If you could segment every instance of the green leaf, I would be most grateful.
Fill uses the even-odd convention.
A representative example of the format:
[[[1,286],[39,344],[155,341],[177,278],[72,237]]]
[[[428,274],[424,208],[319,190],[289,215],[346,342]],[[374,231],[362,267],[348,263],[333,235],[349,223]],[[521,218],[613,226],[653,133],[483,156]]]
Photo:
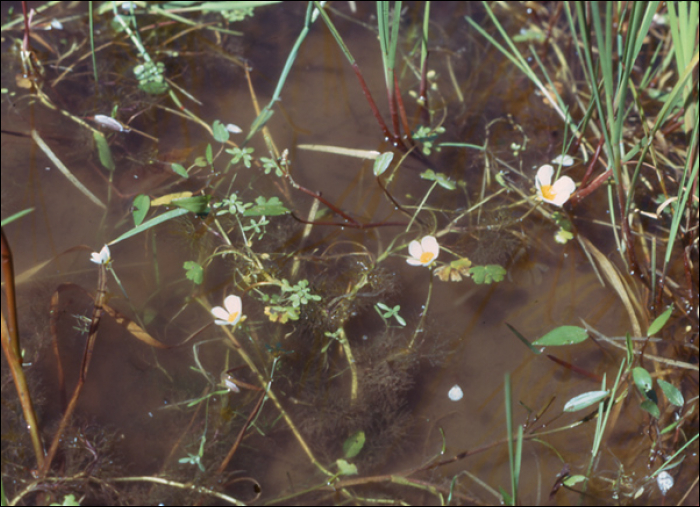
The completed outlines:
[[[210,143],[208,143],[205,152],[205,158],[209,165],[213,165],[213,151],[212,147]]]
[[[658,383],[667,399],[674,405],[679,407],[683,406],[684,402],[684,398],[682,394],[675,386],[664,380],[660,379],[659,378]]]
[[[243,216],[279,216],[288,213],[290,210],[284,206],[278,197],[274,196],[267,200],[262,196],[256,197],[256,204],[243,212]]]
[[[431,169],[427,169],[427,170],[420,174],[420,177],[429,181],[436,181],[439,185],[448,190],[453,190],[456,188],[456,184],[452,181],[443,173],[437,173]]]
[[[224,124],[218,120],[214,120],[212,127],[213,135],[214,139],[218,142],[223,143],[227,142],[229,138],[229,133]]]
[[[4,227],[10,223],[34,211],[34,208],[28,208],[26,209],[21,211],[14,214],[9,217],[2,219],[1,224],[2,227]]]
[[[565,480],[564,478],[563,484],[569,487],[572,487],[581,482],[582,482],[586,481],[586,477],[582,475],[575,475],[567,477]]]
[[[568,401],[565,405],[563,411],[568,412],[572,412],[584,409],[603,400],[609,395],[609,390],[603,391],[591,391],[577,396]]]
[[[646,399],[640,404],[640,408],[645,411],[649,413],[653,417],[657,419],[660,417],[660,412],[659,408],[656,403],[650,399]]]
[[[350,459],[358,455],[362,449],[365,443],[365,435],[364,431],[360,430],[352,435],[344,442],[343,447],[343,451],[346,458]]]
[[[531,351],[537,355],[538,355],[542,352],[538,348],[532,345],[519,331],[505,321],[505,324],[516,336],[520,341],[528,347]]]
[[[103,166],[110,171],[115,171],[115,165],[112,157],[111,150],[107,141],[104,135],[101,132],[95,131],[93,133],[94,138],[98,151],[100,161]]]
[[[644,395],[653,388],[653,381],[651,375],[642,367],[636,367],[632,370],[634,382],[637,387]]]
[[[201,196],[197,196],[175,199],[172,200],[172,204],[180,208],[182,208],[197,214],[205,213],[208,207],[208,204],[212,197],[213,196],[207,195],[203,195]]]
[[[485,266],[475,266],[469,269],[469,273],[476,284],[489,284],[493,282],[499,282],[503,280],[506,273],[506,271],[501,265],[489,265]]]
[[[583,342],[588,336],[586,329],[575,326],[561,326],[546,334],[542,337],[534,341],[531,345],[538,346],[555,346],[570,345]]]
[[[159,224],[169,220],[183,215],[189,212],[185,209],[174,209],[155,217],[143,223],[139,226],[137,226],[123,234],[114,240],[108,243],[108,245],[112,245],[138,234]]]
[[[392,161],[394,156],[393,152],[384,152],[374,160],[373,171],[377,177],[384,173]]]
[[[177,163],[171,163],[171,168],[175,173],[184,178],[188,178],[189,176],[186,169],[181,165]]]
[[[140,194],[134,198],[133,205],[134,209],[133,214],[134,225],[136,226],[140,225],[143,221],[150,208],[150,198],[146,195]]]
[[[357,475],[358,473],[357,467],[353,464],[349,463],[343,459],[337,459],[336,463],[338,467],[340,475]]]
[[[664,312],[655,319],[649,327],[647,332],[647,336],[652,336],[658,333],[668,321],[673,311],[673,307],[669,306]]]
[[[193,261],[187,261],[182,265],[186,271],[186,277],[191,280],[198,285],[202,283],[203,279],[203,267],[199,264]]]

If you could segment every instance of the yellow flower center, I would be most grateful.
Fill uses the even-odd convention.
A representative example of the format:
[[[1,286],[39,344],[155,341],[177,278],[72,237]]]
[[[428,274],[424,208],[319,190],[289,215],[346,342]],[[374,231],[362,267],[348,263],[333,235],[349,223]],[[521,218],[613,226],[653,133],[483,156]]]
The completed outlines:
[[[427,264],[434,258],[434,254],[431,252],[423,252],[420,257],[420,262],[423,264]]]
[[[234,312],[230,313],[228,319],[226,320],[230,323],[233,323],[237,317],[239,312]]]
[[[553,191],[553,186],[551,185],[542,185],[540,190],[544,199],[550,200],[554,200],[556,197],[556,192]]]

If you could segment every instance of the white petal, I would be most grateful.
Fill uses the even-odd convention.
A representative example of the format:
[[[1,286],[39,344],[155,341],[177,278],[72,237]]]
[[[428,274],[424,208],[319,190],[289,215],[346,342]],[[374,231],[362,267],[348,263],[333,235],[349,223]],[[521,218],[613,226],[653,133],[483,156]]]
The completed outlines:
[[[419,266],[424,264],[419,261],[419,260],[412,258],[410,258],[406,260],[408,264],[415,266]]]
[[[93,262],[97,264],[101,264],[102,262],[100,256],[100,254],[96,252],[92,252],[91,255],[91,262]]]
[[[542,165],[538,170],[536,176],[536,185],[538,189],[545,185],[550,185],[554,171],[553,167],[550,165]]]
[[[574,160],[570,155],[566,154],[567,155],[560,155],[555,158],[552,162],[552,163],[556,164],[560,164],[563,166],[568,167],[574,164]]]
[[[105,262],[109,260],[111,256],[110,251],[107,245],[104,245],[100,252],[100,258],[104,260],[102,261]]]
[[[558,206],[562,206],[570,197],[575,190],[576,186],[575,182],[568,176],[563,176],[554,183],[552,190],[555,194],[555,199],[549,202]]]
[[[421,240],[421,245],[424,252],[429,252],[434,254],[433,260],[438,256],[440,248],[438,243],[435,237],[431,236],[426,236]]]
[[[213,316],[220,320],[225,321],[225,324],[228,324],[228,320],[229,314],[225,309],[219,306],[215,306],[217,307],[212,308],[211,312]]]
[[[224,301],[224,305],[227,310],[229,314],[238,313],[240,316],[242,305],[241,298],[235,295],[229,295]]]
[[[414,240],[410,242],[409,247],[409,254],[414,258],[419,259],[421,255],[423,252],[421,245],[418,241]]]

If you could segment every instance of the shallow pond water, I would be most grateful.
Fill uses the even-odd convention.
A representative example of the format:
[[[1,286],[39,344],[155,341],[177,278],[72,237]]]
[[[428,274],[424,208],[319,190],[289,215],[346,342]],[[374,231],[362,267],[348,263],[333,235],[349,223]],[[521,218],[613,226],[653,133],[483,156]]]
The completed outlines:
[[[396,202],[389,201],[373,176],[371,161],[299,148],[308,144],[389,151],[354,74],[327,28],[318,19],[303,43],[267,129],[279,151],[287,149],[293,179],[364,224],[382,225],[364,228],[321,224],[343,221],[321,204],[311,229],[290,215],[271,217],[263,238],[249,227],[250,251],[242,242],[239,225],[229,219],[225,228],[238,254],[219,255],[207,263],[202,286],[186,279],[183,262],[204,260],[227,247],[211,216],[179,218],[111,246],[112,265],[129,299],[112,277],[108,282],[108,303],[172,349],[150,348],[108,315],[103,315],[89,372],[68,437],[73,439],[57,460],[67,476],[87,469],[101,480],[129,476],[159,476],[218,490],[246,502],[345,503],[350,490],[357,503],[394,499],[415,503],[437,503],[436,493],[455,494],[453,502],[494,504],[499,500],[473,477],[497,490],[510,488],[504,391],[505,374],[510,374],[514,427],[525,427],[519,500],[531,504],[576,502],[579,494],[563,490],[547,499],[562,470],[584,475],[593,439],[595,419],[561,433],[543,433],[581,420],[587,412],[562,413],[563,405],[576,394],[599,389],[601,384],[577,371],[615,379],[623,351],[587,342],[534,354],[518,340],[507,324],[531,341],[562,325],[582,326],[581,319],[610,337],[632,332],[628,314],[615,291],[603,285],[578,243],[557,244],[555,227],[516,191],[501,192],[494,175],[502,171],[513,186],[534,197],[535,170],[559,155],[565,134],[560,119],[507,60],[469,28],[463,16],[483,19],[484,13],[470,4],[435,3],[431,14],[434,124],[444,120],[442,142],[489,145],[489,169],[481,150],[445,147],[426,158],[408,157],[387,187]],[[203,190],[217,202],[234,192],[245,202],[276,196],[302,220],[314,208],[315,198],[257,166],[228,165],[228,154],[184,182],[169,170],[173,161],[187,167],[211,145],[221,148],[200,125],[181,116],[166,96],[149,96],[137,89],[130,70],[138,60],[126,37],[97,55],[103,85],[94,91],[91,65],[78,63],[60,83],[56,78],[66,66],[45,48],[36,50],[45,60],[44,90],[56,106],[82,119],[119,105],[119,119],[157,139],[105,130],[117,165],[111,191],[89,132],[33,99],[15,85],[18,64],[7,40],[3,47],[3,86],[16,92],[3,98],[2,211],[3,218],[31,206],[34,212],[4,228],[13,252],[18,285],[20,329],[45,442],[52,438],[62,411],[49,327],[51,297],[62,283],[73,283],[94,294],[98,268],[88,255],[132,228],[133,197]],[[145,45],[180,52],[161,55],[170,78],[202,103],[179,98],[200,119],[238,124],[244,132],[230,138],[240,145],[256,115],[242,62],[246,62],[260,107],[269,103],[289,52],[303,25],[305,3],[256,9],[254,17],[231,26],[244,36],[169,29],[158,35],[142,34]],[[586,502],[606,504],[661,500],[654,481],[644,480],[652,470],[637,435],[645,431],[642,412],[632,403],[615,412],[616,425],[604,443]],[[215,307],[229,294],[240,294],[246,319],[234,331],[237,341],[265,375],[300,436],[295,436],[273,402],[267,398],[224,473],[214,473],[261,396],[256,390],[217,395],[190,408],[184,402],[205,396],[225,369],[244,384],[259,384],[210,314],[196,299]],[[383,116],[388,118],[374,6],[361,2],[354,13],[347,4],[335,4],[334,22],[352,52]],[[466,256],[476,265],[501,265],[507,270],[504,280],[491,284],[440,281],[430,268],[406,264],[408,242],[437,231],[442,248],[437,264]],[[78,289],[62,289],[56,333],[69,394],[77,381],[87,334],[76,315],[91,316],[93,299]],[[254,257],[278,280],[308,280],[310,292],[322,298],[300,306],[299,321],[270,322],[263,281],[245,261]],[[112,482],[118,493],[103,485],[87,489],[88,497],[104,502],[189,503],[214,500],[174,488]],[[601,190],[576,208],[577,233],[590,239],[603,256],[615,256],[613,238],[604,224],[607,198]],[[360,474],[341,477],[333,489],[310,455],[334,473],[347,438],[362,429],[367,442],[353,460]],[[35,128],[75,176],[107,205],[104,210],[86,199],[58,170],[27,134]],[[29,464],[30,449],[18,450],[20,436],[5,437],[8,414],[3,407],[3,472],[6,488],[21,489],[8,463]],[[73,24],[62,34],[45,32],[49,45],[64,55],[75,41],[86,54],[86,26]],[[402,64],[399,79],[410,122],[414,122],[419,78]],[[354,354],[359,386],[355,400],[349,366],[337,329],[341,327]],[[451,191],[438,186],[421,202],[433,183],[419,177],[429,167],[458,185]],[[451,219],[480,201],[482,189],[495,198],[467,215],[453,231],[444,229]],[[409,7],[401,23],[407,34],[422,22],[422,13]],[[379,302],[399,307],[406,326],[374,309]],[[257,157],[271,157],[260,132],[249,142]],[[416,39],[407,36],[399,46],[403,55],[411,51]],[[528,13],[510,12],[510,23],[525,23]],[[679,471],[677,480],[689,482],[694,464]],[[426,466],[466,452],[470,455],[441,466]],[[64,4],[54,16],[83,15]],[[97,26],[100,41],[109,41],[109,25]],[[464,396],[453,402],[447,394],[457,384]],[[568,173],[579,178],[586,169],[579,163]],[[419,205],[422,209],[407,233],[407,224]],[[549,354],[581,370],[547,359]],[[202,472],[193,459],[201,451]]]

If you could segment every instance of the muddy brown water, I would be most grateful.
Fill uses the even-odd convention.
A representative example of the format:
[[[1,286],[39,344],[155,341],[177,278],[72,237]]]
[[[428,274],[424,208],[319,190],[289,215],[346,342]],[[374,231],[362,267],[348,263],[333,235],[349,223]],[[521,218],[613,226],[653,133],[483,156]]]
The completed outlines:
[[[516,225],[505,225],[528,209],[523,205],[502,218],[492,206],[492,231],[444,237],[444,245],[466,256],[506,264],[509,276],[499,284],[478,286],[468,280],[457,283],[435,281],[423,334],[423,353],[411,365],[390,361],[388,369],[372,360],[382,340],[404,343],[419,323],[428,290],[429,270],[408,266],[400,254],[383,261],[383,283],[396,285],[384,302],[397,305],[409,325],[388,330],[372,307],[362,307],[346,324],[348,335],[360,358],[361,375],[382,377],[372,388],[398,391],[366,395],[387,405],[384,412],[369,408],[345,414],[367,431],[369,457],[357,459],[361,477],[401,474],[436,457],[445,446],[441,460],[470,449],[487,448],[472,456],[414,476],[447,492],[454,476],[460,501],[497,502],[466,473],[495,488],[510,489],[504,405],[504,374],[511,373],[515,425],[527,422],[527,406],[536,413],[553,401],[536,426],[551,429],[578,421],[582,413],[561,414],[567,399],[600,385],[527,350],[505,326],[506,321],[531,341],[560,325],[580,325],[581,318],[610,337],[630,331],[628,316],[615,293],[600,282],[577,244],[555,244],[553,227],[535,214]],[[56,102],[79,117],[103,112],[115,100],[123,101],[126,115],[145,109],[133,124],[159,138],[158,146],[133,134],[108,134],[118,160],[117,188],[105,212],[89,202],[57,170],[29,138],[2,134],[2,216],[33,206],[35,212],[5,228],[19,275],[54,257],[48,266],[19,284],[21,336],[32,364],[26,370],[37,393],[44,439],[48,442],[60,418],[55,362],[48,346],[49,297],[60,283],[72,282],[94,292],[98,268],[89,262],[89,251],[58,255],[79,244],[95,250],[131,228],[130,201],[138,191],[152,195],[205,185],[206,179],[166,188],[176,177],[162,179],[162,168],[144,161],[185,149],[200,156],[210,139],[200,127],[124,93],[137,94],[125,71],[134,60],[114,47],[103,56],[120,60],[103,66],[105,96],[93,96],[91,66],[80,66],[53,91]],[[254,496],[250,481],[218,486],[215,478],[177,460],[198,451],[201,433],[208,431],[203,463],[210,471],[217,467],[258,397],[252,392],[216,397],[190,423],[195,409],[174,404],[200,396],[208,383],[196,372],[192,345],[166,350],[150,349],[105,315],[72,432],[106,448],[99,463],[105,477],[160,474],[221,489],[246,501]],[[295,180],[364,221],[406,221],[383,197],[366,161],[298,149],[304,143],[385,151],[387,147],[353,73],[327,29],[318,20],[302,47],[268,128],[278,148],[288,150]],[[520,125],[529,141],[525,153],[509,158],[534,179],[535,168],[559,154],[563,133],[561,122],[506,60],[468,28],[464,15],[484,16],[472,6],[437,3],[431,12],[435,33],[431,64],[438,74],[436,100],[446,112],[444,141],[484,144],[487,123],[503,118],[491,131],[489,141],[497,154],[507,158],[510,144],[522,138],[511,125]],[[267,322],[262,303],[251,294],[242,300],[248,324],[236,335],[270,365],[265,346],[284,348],[273,387],[322,464],[332,470],[342,451],[345,427],[334,414],[348,389],[340,348],[331,347],[328,362],[340,379],[326,378],[327,372],[309,357],[320,337],[313,315],[282,325]],[[112,279],[109,283],[110,304],[128,315],[137,310],[155,338],[177,344],[212,319],[208,312],[187,300],[197,291],[185,277],[182,264],[216,245],[192,246],[193,228],[183,220],[112,246],[113,265],[130,297],[131,306]],[[227,469],[230,478],[251,477],[263,488],[259,504],[319,485],[318,491],[289,499],[293,503],[341,503],[346,499],[320,487],[325,482],[269,401]],[[194,32],[175,44],[184,54],[167,62],[175,80],[203,103],[186,103],[201,119],[235,123],[246,130],[255,117],[243,70],[214,51],[211,35]],[[17,92],[2,102],[2,129],[25,133],[34,127],[84,184],[106,202],[107,186],[89,135],[61,115],[27,99],[15,85],[16,59],[4,42],[2,85]],[[254,18],[237,25],[245,37],[224,36],[223,49],[249,62],[260,104],[268,103],[289,50],[303,25],[303,3],[258,9]],[[646,502],[661,501],[641,448],[644,414],[632,403],[621,411],[613,435],[606,437],[596,469],[601,480],[586,501],[624,504],[643,485]],[[563,491],[547,499],[558,473],[568,464],[574,473],[585,473],[595,425],[591,423],[524,443],[520,496],[522,503],[576,503],[577,494]],[[329,247],[347,255],[349,241],[377,255],[406,227],[358,229],[317,226],[304,244],[302,273],[318,285],[348,282],[365,258],[313,263]],[[377,36],[362,24],[374,25],[374,6],[359,4],[356,14],[345,4],[334,5],[348,17],[334,17],[384,116],[388,118]],[[427,206],[452,211],[476,202],[483,174],[483,158],[478,151],[445,148],[431,158],[436,170],[465,185],[452,193],[436,190]],[[75,383],[86,335],[77,330],[74,314],[91,315],[91,300],[76,290],[61,300],[58,334],[69,390]],[[303,193],[276,194],[280,181],[242,168],[226,176],[227,184],[252,200],[256,194],[292,196],[285,204],[305,217],[314,201]],[[603,351],[590,342],[546,351],[582,369],[613,379],[622,358],[617,350]],[[243,364],[211,326],[196,337],[198,359],[216,379],[226,363]],[[391,191],[401,202],[417,204],[431,184],[418,176],[426,167],[409,158]],[[435,495],[384,481],[353,489],[360,499],[397,498],[413,503],[436,502]],[[224,260],[210,265],[202,292],[213,306],[231,292],[236,263]],[[270,228],[272,253],[298,251],[304,225],[282,216]],[[6,413],[3,407],[3,474],[6,488],[18,491],[11,463],[29,450],[17,451],[18,436],[6,439]],[[146,485],[133,496],[147,502],[191,503],[195,497]],[[612,258],[614,245],[604,227],[581,219],[578,232],[598,240],[597,247]],[[604,220],[605,197],[593,195],[579,213]],[[460,102],[448,78],[448,56],[465,100]],[[462,387],[464,398],[451,402],[447,393],[454,384]],[[406,71],[401,87],[416,90],[418,81]],[[259,135],[251,144],[259,156],[269,156]],[[67,40],[79,39],[85,27],[68,27]],[[404,25],[415,24],[421,15],[410,6]],[[80,460],[69,453],[64,461],[79,468]],[[289,279],[291,262],[277,267]],[[405,93],[410,119],[416,105]],[[444,227],[446,213],[432,215]],[[529,192],[534,182],[516,181]],[[47,82],[59,72],[47,67]],[[3,383],[3,399],[13,390]],[[501,206],[518,199],[503,196]],[[49,39],[65,51],[59,37]],[[443,250],[440,261],[452,258]]]

